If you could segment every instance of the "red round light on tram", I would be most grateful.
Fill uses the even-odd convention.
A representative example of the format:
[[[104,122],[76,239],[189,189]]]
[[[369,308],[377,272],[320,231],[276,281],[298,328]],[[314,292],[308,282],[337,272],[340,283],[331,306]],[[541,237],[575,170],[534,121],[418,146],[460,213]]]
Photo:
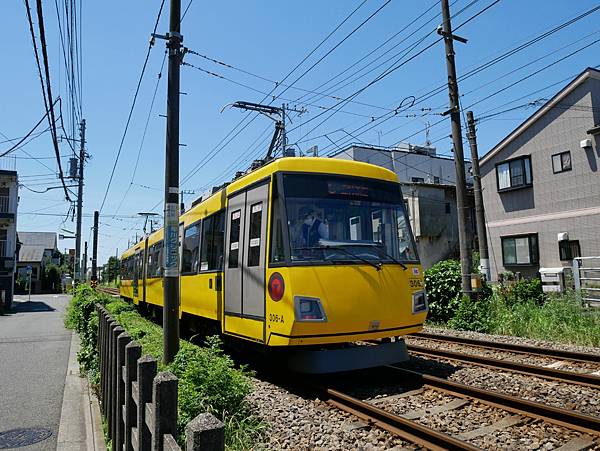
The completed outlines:
[[[281,300],[284,294],[285,289],[285,285],[284,280],[280,273],[276,272],[271,275],[268,284],[268,290],[269,294],[273,301],[277,301]]]

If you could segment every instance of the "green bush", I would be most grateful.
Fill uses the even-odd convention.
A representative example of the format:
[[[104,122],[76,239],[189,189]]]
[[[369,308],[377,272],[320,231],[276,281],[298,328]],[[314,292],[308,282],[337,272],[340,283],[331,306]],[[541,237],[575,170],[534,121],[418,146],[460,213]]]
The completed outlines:
[[[530,301],[538,305],[542,305],[546,300],[546,296],[543,292],[541,282],[539,278],[533,278],[531,279],[522,279],[516,282],[511,282],[503,283],[500,287],[498,293],[503,299],[506,304],[511,305],[526,303]]]
[[[53,264],[49,264],[44,268],[44,272],[42,276],[42,289],[47,291],[51,291],[57,293],[62,292],[61,274],[59,266]]]
[[[464,295],[461,299],[455,314],[448,322],[449,327],[460,330],[467,330],[479,332],[488,332],[490,327],[490,310],[488,297],[481,297],[478,299],[471,299]]]
[[[453,317],[460,304],[461,294],[461,272],[460,263],[455,260],[446,260],[437,263],[425,271],[425,287],[427,292],[429,308],[428,320],[435,323],[444,323]]]
[[[81,346],[77,356],[78,361],[82,373],[87,375],[92,387],[96,388],[99,381],[99,365],[97,348],[98,324],[98,319],[95,309],[95,303],[105,304],[107,300],[106,297],[97,293],[88,285],[82,284],[77,287],[71,301],[67,307],[65,318],[65,326],[70,329],[74,330],[79,334],[81,342]]]

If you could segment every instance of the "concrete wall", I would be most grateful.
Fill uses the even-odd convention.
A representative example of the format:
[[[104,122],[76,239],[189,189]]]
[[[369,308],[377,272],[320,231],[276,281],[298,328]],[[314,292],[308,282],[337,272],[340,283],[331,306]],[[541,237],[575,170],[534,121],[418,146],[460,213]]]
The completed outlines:
[[[598,138],[586,134],[598,121],[598,113],[594,113],[592,107],[600,107],[600,80],[589,78],[559,102],[559,106],[547,112],[494,156],[481,165],[483,193],[488,230],[492,276],[495,281],[498,273],[508,270],[521,272],[526,275],[535,275],[540,267],[552,267],[569,266],[572,262],[560,261],[557,234],[568,231],[570,240],[579,240],[583,256],[600,255],[600,153]],[[537,233],[539,242],[539,265],[504,267],[502,261],[501,236]],[[502,193],[498,192],[495,165],[503,160],[530,154],[533,186]],[[554,174],[552,166],[552,155],[567,150],[571,152],[572,170]],[[580,141],[592,137],[593,147],[583,150],[580,146]]]

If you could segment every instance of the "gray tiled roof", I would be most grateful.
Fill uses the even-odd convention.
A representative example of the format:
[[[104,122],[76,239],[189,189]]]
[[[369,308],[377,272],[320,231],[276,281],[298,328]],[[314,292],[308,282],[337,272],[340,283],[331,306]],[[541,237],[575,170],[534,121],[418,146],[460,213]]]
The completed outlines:
[[[42,261],[44,253],[44,248],[38,246],[34,246],[22,245],[20,248],[18,262],[36,262],[38,263]]]
[[[52,250],[57,248],[57,236],[55,232],[22,232],[17,232],[18,236],[18,240],[24,245],[29,246],[38,246],[44,249],[52,249]]]

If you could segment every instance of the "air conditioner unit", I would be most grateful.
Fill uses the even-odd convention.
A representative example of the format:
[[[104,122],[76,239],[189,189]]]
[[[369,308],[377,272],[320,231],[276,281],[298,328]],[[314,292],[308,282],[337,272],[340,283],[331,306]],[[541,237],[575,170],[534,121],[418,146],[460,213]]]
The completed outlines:
[[[569,236],[568,232],[562,232],[557,234],[557,241],[559,242],[563,241],[567,241],[569,240]]]
[[[592,147],[592,140],[590,139],[585,139],[580,141],[580,147],[584,149],[587,148]]]

